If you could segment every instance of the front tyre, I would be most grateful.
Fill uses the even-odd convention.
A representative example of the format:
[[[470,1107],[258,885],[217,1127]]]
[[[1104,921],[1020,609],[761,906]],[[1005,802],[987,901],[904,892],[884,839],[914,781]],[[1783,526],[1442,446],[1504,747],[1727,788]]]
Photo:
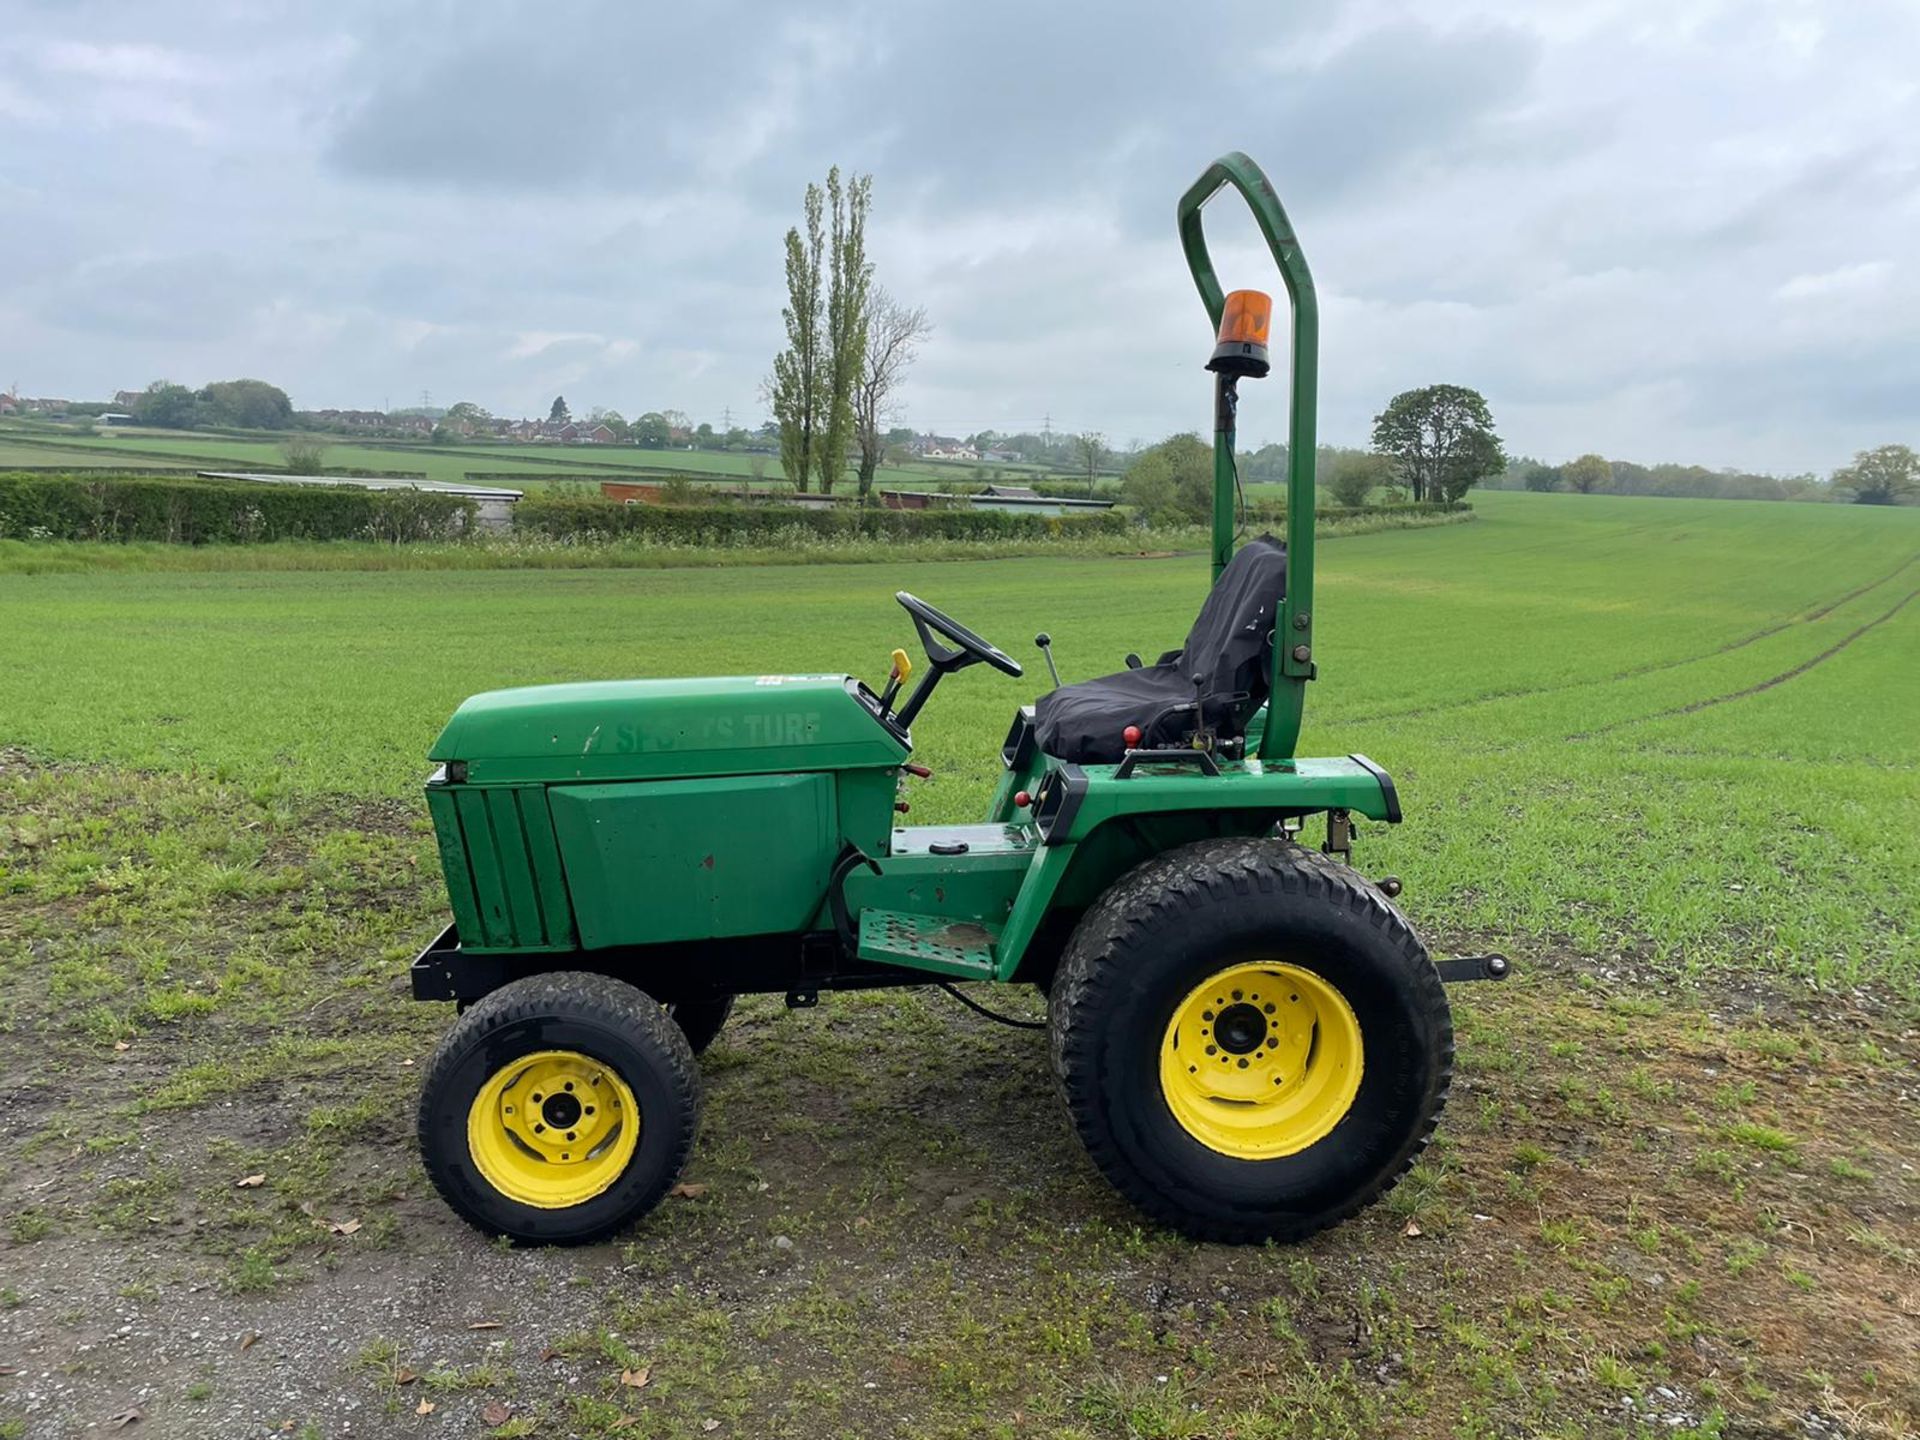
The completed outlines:
[[[1099,1169],[1143,1213],[1197,1238],[1235,1242],[1303,1239],[1352,1215],[1384,1194],[1411,1165],[1433,1132],[1450,1083],[1453,1045],[1449,1003],[1424,947],[1397,909],[1359,875],[1318,854],[1272,838],[1234,838],[1189,844],[1144,863],[1117,882],[1084,916],[1061,963],[1049,1006],[1053,1061],[1074,1125]]]
[[[558,972],[515,980],[471,1006],[442,1040],[426,1074],[419,1110],[420,1145],[428,1174],[448,1205],[477,1228],[530,1244],[581,1244],[615,1233],[652,1209],[679,1177],[693,1143],[699,1103],[698,1069],[684,1034],[658,1003],[624,982],[582,972]]]

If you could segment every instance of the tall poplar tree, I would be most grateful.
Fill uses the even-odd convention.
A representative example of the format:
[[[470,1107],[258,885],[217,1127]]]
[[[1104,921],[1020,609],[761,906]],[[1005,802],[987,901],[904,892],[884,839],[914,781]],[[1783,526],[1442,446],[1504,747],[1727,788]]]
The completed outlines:
[[[837,166],[829,170],[827,190],[831,227],[825,346],[825,388],[820,441],[814,456],[821,492],[829,494],[846,469],[848,453],[855,435],[854,397],[865,365],[872,267],[865,255],[865,227],[870,204],[871,176],[850,176],[844,186]]]
[[[823,346],[822,270],[824,250],[822,191],[811,183],[805,193],[805,236],[799,228],[790,228],[785,238],[788,303],[782,312],[789,344],[776,358],[766,392],[778,424],[782,470],[798,491],[806,492],[823,435],[827,393]]]

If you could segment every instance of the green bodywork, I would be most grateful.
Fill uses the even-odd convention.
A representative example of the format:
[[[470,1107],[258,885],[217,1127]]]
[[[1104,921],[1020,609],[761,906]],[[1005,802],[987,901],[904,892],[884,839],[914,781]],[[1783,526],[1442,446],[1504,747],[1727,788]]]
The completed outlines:
[[[624,681],[544,686],[479,695],[462,704],[429,753],[441,765],[426,789],[462,953],[540,960],[612,954],[644,989],[651,946],[662,964],[685,963],[686,947],[769,937],[835,934],[867,965],[944,977],[1008,981],[1030,974],[1036,936],[1076,916],[1130,867],[1200,837],[1264,833],[1308,814],[1343,811],[1397,821],[1391,782],[1359,758],[1293,758],[1312,658],[1314,375],[1317,328],[1311,279],[1283,211],[1257,166],[1238,153],[1216,162],[1179,202],[1179,231],[1204,305],[1217,324],[1223,297],[1201,235],[1200,206],[1227,184],[1246,198],[1282,272],[1293,311],[1287,593],[1281,615],[1270,704],[1249,727],[1245,759],[1221,759],[1214,775],[1191,763],[1146,762],[1124,776],[1116,766],[1066,766],[1022,742],[1019,718],[1004,755],[1005,773],[978,825],[896,828],[894,804],[911,739],[861,684],[845,674]],[[1219,406],[1228,423],[1217,432],[1214,574],[1230,559],[1235,531],[1231,405]]]

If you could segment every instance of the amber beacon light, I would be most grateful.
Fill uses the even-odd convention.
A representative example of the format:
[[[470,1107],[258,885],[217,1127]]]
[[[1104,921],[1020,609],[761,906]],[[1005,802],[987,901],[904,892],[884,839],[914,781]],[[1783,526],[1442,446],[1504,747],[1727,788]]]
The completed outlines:
[[[1217,343],[1207,369],[1232,375],[1258,378],[1266,376],[1270,370],[1268,346],[1273,302],[1268,294],[1254,290],[1236,290],[1226,295],[1217,334]]]

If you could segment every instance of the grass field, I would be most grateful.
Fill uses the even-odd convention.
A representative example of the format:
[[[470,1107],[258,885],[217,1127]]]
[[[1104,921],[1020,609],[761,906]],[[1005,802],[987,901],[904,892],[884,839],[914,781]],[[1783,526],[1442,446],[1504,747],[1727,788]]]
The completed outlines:
[[[321,436],[326,467],[422,474],[435,482],[463,483],[469,475],[506,474],[515,488],[540,488],[542,482],[528,474],[593,475],[615,480],[656,471],[710,476],[716,480],[750,481],[756,457],[763,460],[764,481],[780,481],[784,475],[777,456],[755,457],[737,453],[650,449],[620,445],[484,444],[437,446]],[[281,468],[281,436],[256,439],[125,427],[91,435],[0,427],[0,468],[66,466],[79,469],[120,467]],[[973,481],[978,467],[970,463],[925,461],[903,466],[882,466],[875,482],[888,487],[926,488],[944,481]],[[985,472],[1001,471],[1011,482],[1043,471],[1018,465],[991,465]]]
[[[415,790],[437,725],[471,691],[559,678],[880,667],[910,631],[890,594],[906,585],[1024,658],[1043,627],[1070,679],[1179,642],[1205,585],[1199,559],[1068,558],[686,571],[0,574],[0,829],[0,1365],[0,1424],[61,1436],[139,1404],[151,1434],[370,1433],[1088,1436],[1907,1435],[1920,1421],[1920,1129],[1913,1103],[1920,993],[1920,510],[1489,494],[1474,525],[1356,537],[1323,549],[1308,753],[1368,752],[1398,778],[1408,823],[1362,834],[1357,863],[1406,878],[1404,905],[1441,948],[1504,947],[1520,968],[1506,988],[1456,992],[1460,1071],[1438,1146],[1385,1206],[1300,1249],[1228,1250],[1143,1231],[1075,1150],[1049,1089],[1041,1043],[918,993],[833,998],[811,1013],[753,1000],[705,1063],[711,1103],[686,1197],[616,1244],[567,1253],[501,1253],[451,1220],[425,1188],[408,1135],[417,1073],[447,1016],[404,999],[404,960],[441,922],[442,900]],[[968,818],[982,806],[1009,711],[1037,687],[972,671],[945,684],[915,730],[935,777],[913,797],[916,822]]]

